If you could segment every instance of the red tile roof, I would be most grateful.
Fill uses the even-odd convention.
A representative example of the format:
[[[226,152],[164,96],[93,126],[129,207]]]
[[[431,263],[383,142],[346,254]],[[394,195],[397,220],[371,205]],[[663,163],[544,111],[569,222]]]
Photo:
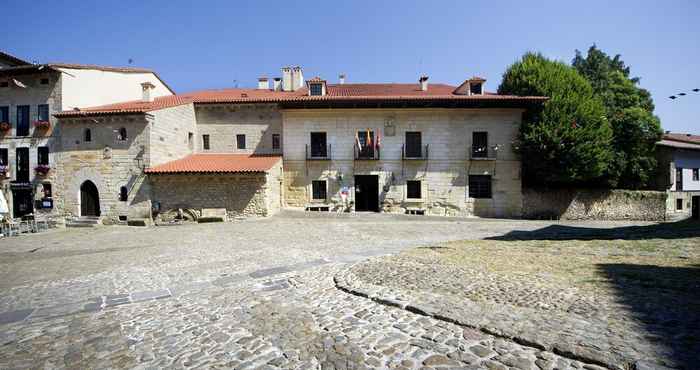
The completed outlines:
[[[700,135],[687,134],[683,133],[666,133],[663,137],[664,140],[676,141],[700,145]]]
[[[184,158],[146,169],[145,172],[149,174],[166,174],[189,173],[241,173],[264,172],[269,170],[281,160],[281,156],[272,156],[218,153],[214,154],[204,153],[190,155]]]
[[[501,95],[493,93],[486,93],[482,95],[459,95],[454,93],[456,87],[444,84],[430,84],[427,91],[422,91],[417,83],[413,84],[384,83],[386,84],[327,84],[327,94],[323,96],[309,96],[308,91],[305,87],[293,92],[275,91],[264,89],[229,89],[197,91],[170,97],[155,98],[154,102],[146,103],[139,101],[134,101],[88,108],[77,111],[66,111],[56,114],[57,117],[69,117],[104,114],[141,113],[189,103],[280,103],[303,102],[358,102],[362,101],[375,102],[408,101],[500,101],[525,102],[543,102],[548,98],[539,96],[523,96]]]

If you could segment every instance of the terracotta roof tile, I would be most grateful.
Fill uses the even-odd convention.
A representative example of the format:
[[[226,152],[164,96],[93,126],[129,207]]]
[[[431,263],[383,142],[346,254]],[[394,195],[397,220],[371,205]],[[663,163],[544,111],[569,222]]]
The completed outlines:
[[[145,172],[149,174],[202,173],[238,173],[265,172],[269,170],[281,160],[281,156],[272,156],[218,153],[200,153],[190,155],[184,158],[146,169]]]
[[[430,100],[441,101],[447,100],[458,101],[505,101],[524,102],[528,101],[541,102],[548,99],[544,96],[516,96],[487,93],[483,95],[462,95],[454,94],[455,86],[443,84],[430,84],[427,91],[422,91],[417,83],[413,84],[384,83],[384,84],[327,84],[327,94],[323,96],[309,96],[308,91],[305,87],[293,92],[275,91],[264,89],[235,89],[205,90],[168,97],[156,98],[152,103],[145,103],[141,101],[135,101],[82,109],[78,111],[66,111],[56,114],[57,117],[64,117],[88,115],[130,113],[146,112],[189,103],[276,103],[314,101],[338,102],[347,101],[426,101]]]
[[[688,143],[700,145],[700,135],[696,135],[683,133],[668,133],[663,136],[663,140],[668,140]]]

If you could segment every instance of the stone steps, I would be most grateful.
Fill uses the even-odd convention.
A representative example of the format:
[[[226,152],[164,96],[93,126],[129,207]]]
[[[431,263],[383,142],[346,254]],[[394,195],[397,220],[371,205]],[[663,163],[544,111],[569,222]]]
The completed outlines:
[[[70,219],[66,221],[66,227],[95,227],[100,225],[101,221],[100,217],[88,216],[80,217]]]

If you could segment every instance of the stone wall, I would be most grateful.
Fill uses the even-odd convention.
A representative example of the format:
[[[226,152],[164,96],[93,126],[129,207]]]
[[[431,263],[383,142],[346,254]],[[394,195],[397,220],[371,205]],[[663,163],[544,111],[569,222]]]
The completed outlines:
[[[197,130],[193,103],[150,112],[154,117],[152,128],[150,131],[150,149],[148,166],[151,167],[182,158],[194,152],[194,142]],[[189,135],[192,134],[192,143],[189,142]]]
[[[511,109],[404,109],[400,110],[380,109],[338,110],[283,110],[284,170],[284,201],[287,206],[303,207],[316,202],[311,200],[311,184],[313,180],[327,180],[328,198],[325,202],[335,209],[343,208],[339,192],[342,187],[348,187],[350,191],[349,202],[352,210],[355,175],[377,175],[379,179],[379,202],[383,212],[404,213],[407,208],[424,209],[428,214],[455,216],[519,217],[522,209],[521,196],[520,164],[511,147],[519,128],[521,110]],[[369,129],[381,135],[381,161],[357,161],[353,159],[354,133]],[[490,145],[499,145],[497,160],[468,160],[472,137],[474,131],[488,131]],[[421,131],[423,145],[429,144],[429,160],[401,160],[406,131]],[[306,146],[310,144],[310,132],[325,132],[330,149],[331,160],[323,161],[305,160]],[[486,173],[492,176],[493,197],[489,199],[474,199],[469,197],[468,176]],[[422,180],[422,200],[406,199],[406,180]]]
[[[272,149],[272,134],[282,134],[282,121],[281,114],[275,105],[235,105],[205,104],[195,107],[197,126],[197,136],[195,140],[197,152],[231,153],[246,154],[282,154],[281,149]],[[246,149],[241,150],[237,148],[236,137],[239,133],[246,136]],[[202,146],[202,135],[210,135],[210,150],[204,150]]]
[[[661,221],[665,220],[667,193],[658,191],[599,190],[555,189],[548,190],[536,189],[523,189],[523,217],[537,219],[593,220],[632,220]]]
[[[205,208],[225,208],[229,219],[240,216],[269,216],[279,211],[279,172],[280,164],[276,169],[267,174],[261,173],[217,174],[212,175],[196,174],[162,174],[149,176],[153,191],[153,201],[159,204],[161,212],[179,209],[193,209],[199,212]]]
[[[80,216],[80,185],[89,180],[95,184],[99,193],[101,215],[106,223],[118,222],[119,216],[130,218],[150,218],[151,205],[150,200],[150,189],[142,172],[148,161],[150,129],[153,117],[146,115],[135,115],[131,116],[109,116],[92,119],[65,119],[60,122],[62,151],[56,164],[57,179],[54,194],[57,210],[67,217]],[[128,187],[128,201],[119,201],[119,195],[121,186]],[[120,140],[117,136],[121,127],[127,129],[127,140]],[[92,141],[84,142],[84,134],[87,129],[91,130]]]

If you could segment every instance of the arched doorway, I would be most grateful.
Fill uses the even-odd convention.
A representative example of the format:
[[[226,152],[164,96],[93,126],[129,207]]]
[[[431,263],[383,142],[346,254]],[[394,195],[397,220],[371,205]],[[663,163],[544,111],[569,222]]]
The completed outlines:
[[[81,185],[80,190],[81,212],[81,216],[100,216],[99,195],[98,190],[95,184],[92,181],[88,180]]]

